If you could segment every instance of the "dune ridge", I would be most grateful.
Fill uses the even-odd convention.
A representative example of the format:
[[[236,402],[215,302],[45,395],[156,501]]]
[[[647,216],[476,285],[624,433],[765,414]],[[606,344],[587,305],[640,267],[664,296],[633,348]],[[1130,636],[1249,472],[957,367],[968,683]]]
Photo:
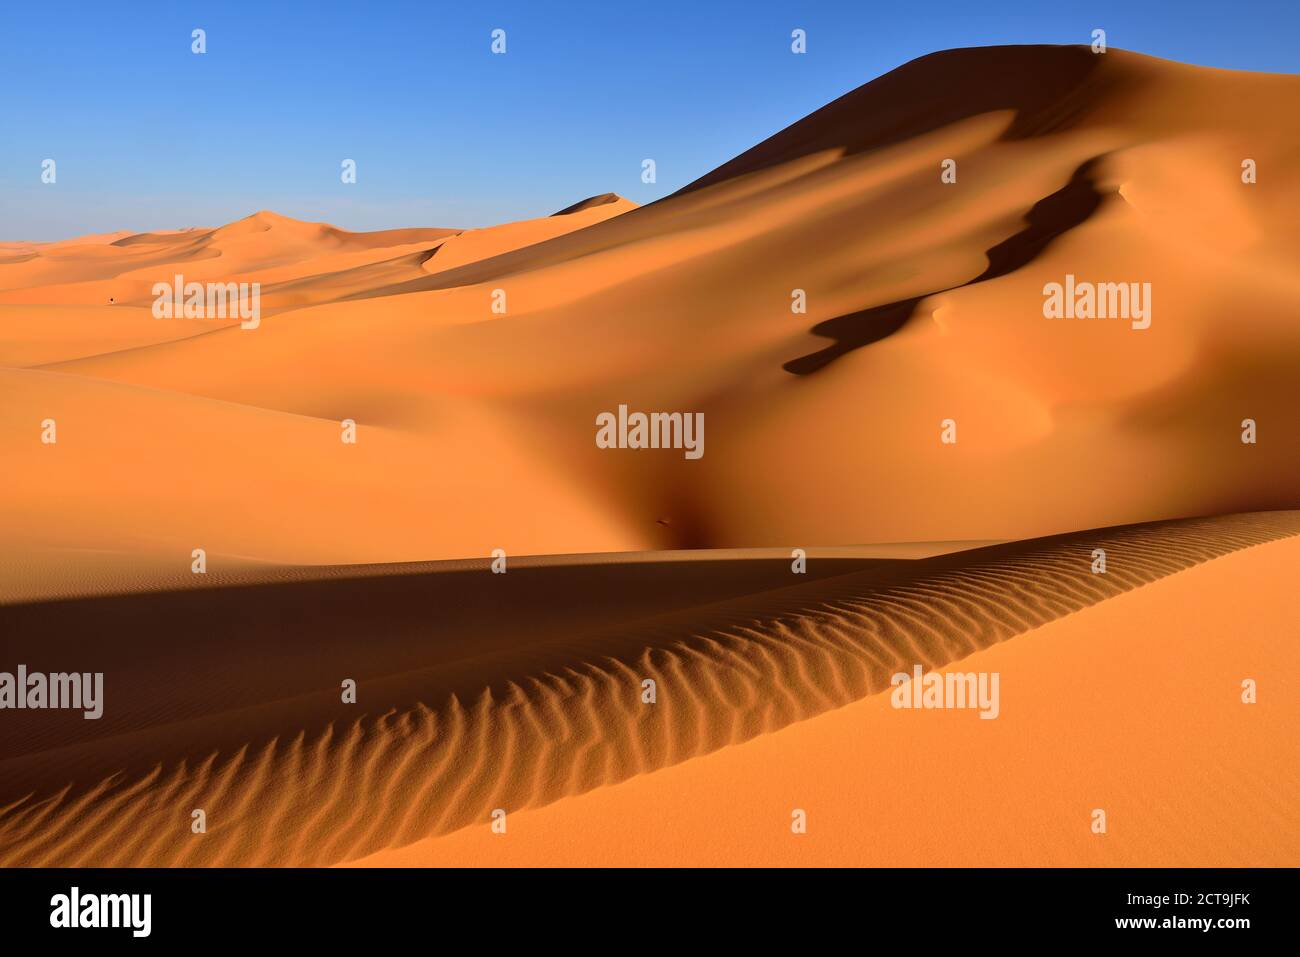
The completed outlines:
[[[0,523],[14,565],[34,564],[44,548],[113,551],[180,560],[195,548],[256,563],[333,565],[459,559],[503,548],[512,555],[949,540],[1021,540],[1080,528],[1294,506],[1300,501],[1300,444],[1286,441],[1300,351],[1291,317],[1299,313],[1296,130],[1273,117],[1300,108],[1300,78],[1192,67],[1127,52],[1039,46],[946,51],[914,61],[843,96],[675,194],[641,207],[602,194],[563,214],[475,230],[406,229],[361,235],[264,211],[219,228],[4,248],[0,279],[0,450],[12,465]],[[703,413],[711,439],[704,458],[600,449],[593,442],[595,415],[619,406]],[[151,285],[181,272],[191,281],[262,281],[263,319],[253,332],[230,320],[154,320],[149,311]],[[1043,287],[1067,276],[1153,285],[1151,328],[1045,318]],[[49,416],[61,424],[58,450],[40,444],[40,423]],[[141,476],[137,462],[166,458],[166,482]],[[340,445],[339,422],[357,422],[358,444]],[[956,446],[938,442],[946,418],[960,424]],[[1243,156],[1259,163],[1258,183],[1242,184]],[[1241,443],[1244,419],[1259,423],[1259,442]],[[958,164],[955,184],[939,179],[946,158]]]
[[[517,641],[483,653],[463,647],[442,663],[362,680],[356,718],[328,691],[285,699],[269,694],[252,706],[180,720],[169,718],[155,692],[141,729],[4,760],[0,804],[0,861],[10,865],[332,864],[486,821],[492,808],[534,808],[733,745],[882,691],[894,671],[940,667],[1112,596],[1236,550],[1300,533],[1300,511],[1237,515],[1099,530],[906,561],[881,561],[866,569],[609,624],[584,634]],[[438,640],[434,624],[423,631],[368,641],[367,655],[391,661]],[[8,634],[28,633],[58,607],[11,606],[0,611]],[[274,607],[252,589],[234,589],[221,596],[226,606],[249,603],[240,616],[252,619]],[[368,619],[377,634],[392,633],[400,608],[377,600]],[[221,701],[222,683],[236,680],[230,665],[225,675],[205,670],[208,696]],[[189,834],[190,807],[207,810],[209,833]],[[159,684],[156,661],[136,661],[138,681]],[[658,682],[658,704],[640,703],[641,682],[648,677]],[[1108,551],[1107,574],[1091,574],[1092,548]],[[226,641],[218,625],[211,636],[190,635],[195,646]],[[578,566],[567,584],[580,594],[584,570]],[[480,570],[476,579],[488,589],[503,584]],[[249,649],[225,643],[224,656],[244,655]],[[101,600],[91,613],[111,629]],[[190,600],[222,589],[178,594]],[[271,667],[250,655],[244,667]]]
[[[893,673],[1034,645],[1143,591],[1198,565],[1300,534],[1300,443],[1296,443],[1300,233],[1300,131],[1276,118],[1300,110],[1300,78],[1198,68],[1115,50],[1038,46],[942,51],[867,83],[665,198],[641,207],[609,192],[544,217],[480,229],[406,228],[360,234],[263,210],[223,226],[0,245],[0,660],[39,671],[104,671],[109,705],[98,722],[70,712],[7,712],[0,724],[0,865],[316,865],[345,863],[484,825],[493,808],[534,813],[641,783],[777,739],[812,741],[848,707],[870,712]],[[689,461],[676,449],[601,449],[593,439],[595,416],[618,407],[692,412],[707,421],[706,455]],[[1153,286],[1151,326],[1048,318],[1043,289],[1067,275]],[[155,320],[152,288],[182,274],[187,281],[258,283],[263,318],[252,331],[230,318]],[[1240,733],[1265,728],[1250,754],[1268,761],[1291,711],[1234,714]],[[1279,670],[1292,660],[1286,622],[1262,620],[1253,660]],[[1159,602],[1137,608],[1126,635],[1136,644],[1161,627]],[[1249,582],[1248,569],[1202,606],[1219,614]],[[1261,802],[1284,803],[1295,781],[1274,773]],[[1209,772],[1197,811],[1231,793]],[[790,574],[793,546],[809,554],[807,575]],[[511,557],[506,576],[486,570],[497,548]],[[1162,631],[1146,668],[1177,645]],[[359,704],[339,700],[343,680],[358,682]],[[189,832],[193,808],[207,812],[207,833]],[[1107,574],[1091,573],[1096,547],[1107,550]],[[1241,179],[1245,157],[1259,164],[1257,183]],[[643,680],[656,681],[657,703],[641,702]]]
[[[509,814],[508,835],[481,824],[358,859],[355,866],[526,866],[1115,867],[1293,867],[1300,859],[1300,829],[1295,810],[1300,778],[1293,741],[1300,718],[1300,646],[1293,640],[1300,604],[1292,582],[1300,557],[1300,537],[1294,536],[1236,551],[1107,599],[1040,626],[1027,636],[981,649],[943,671],[1000,675],[1000,717],[981,721],[970,711],[902,711],[892,707],[890,694],[875,695],[698,758],[538,808]],[[792,807],[806,812],[807,830],[795,835],[789,827]],[[1090,828],[1094,808],[1106,810],[1109,830],[1099,835]],[[1242,703],[1242,685],[1249,676],[1261,692],[1255,704]]]

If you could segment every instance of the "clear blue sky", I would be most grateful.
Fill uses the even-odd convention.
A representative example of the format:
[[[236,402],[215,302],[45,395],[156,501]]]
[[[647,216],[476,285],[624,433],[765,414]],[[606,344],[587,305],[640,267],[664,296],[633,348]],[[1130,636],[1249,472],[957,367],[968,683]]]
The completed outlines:
[[[71,3],[0,0],[0,239],[55,239],[87,232],[221,224],[262,208],[357,229],[414,225],[475,226],[546,214],[589,195],[612,190],[642,203],[669,193],[841,94],[919,55],[951,47],[1014,43],[1085,43],[1094,27],[1106,28],[1110,45],[1204,65],[1277,72],[1300,73],[1300,0],[973,0],[643,0],[483,2],[333,2],[124,0]],[[650,156],[659,166],[656,185],[641,184],[639,163]],[[56,159],[58,183],[42,186],[39,169],[44,158]],[[357,160],[358,184],[340,184],[340,161]],[[790,31],[807,30],[808,54],[790,53]],[[507,30],[507,54],[490,54],[490,31]],[[207,54],[191,54],[191,30],[207,30]]]

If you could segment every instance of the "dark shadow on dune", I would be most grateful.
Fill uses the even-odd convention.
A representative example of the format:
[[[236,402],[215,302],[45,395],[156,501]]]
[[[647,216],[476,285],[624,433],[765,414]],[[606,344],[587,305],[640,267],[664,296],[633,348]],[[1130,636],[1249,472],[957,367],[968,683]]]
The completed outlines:
[[[1100,157],[1094,157],[1077,168],[1065,186],[1036,203],[1025,216],[1025,227],[1007,239],[987,250],[988,266],[981,274],[963,283],[931,291],[918,296],[836,317],[816,324],[811,330],[813,334],[834,340],[833,344],[821,350],[784,363],[783,368],[794,375],[809,375],[850,352],[879,341],[901,329],[914,314],[917,306],[926,297],[972,285],[1006,275],[1030,263],[1055,239],[1086,221],[1102,204],[1105,195],[1096,189],[1095,178]]]
[[[783,363],[783,370],[796,375],[808,375],[819,370],[839,358],[855,350],[879,341],[900,330],[912,316],[917,306],[925,296],[919,296],[850,313],[817,323],[810,331],[815,335],[834,340],[834,344],[821,350]]]
[[[810,561],[808,579],[793,585],[788,560],[541,566],[495,575],[485,569],[46,603],[5,609],[0,617],[2,659],[40,671],[105,670],[104,725],[65,713],[8,712],[0,771],[0,863],[7,865],[323,865],[487,822],[490,809],[537,807],[733,745],[888,689],[892,672],[938,668],[1083,608],[1233,551],[1300,533],[1300,510],[1183,520],[1087,531],[915,560],[867,560],[855,567]],[[206,808],[209,830],[197,841],[188,827],[190,807]],[[340,702],[340,680],[357,679],[358,703]],[[659,699],[651,708],[641,698],[644,679],[655,680]],[[1107,574],[1092,573],[1093,548],[1107,551]]]
[[[674,200],[706,187],[831,148],[853,155],[901,143],[965,119],[992,112],[1013,111],[1014,117],[1000,139],[1018,140],[1051,133],[1079,121],[1102,92],[1098,87],[1141,82],[1136,72],[1097,71],[1105,56],[1093,55],[1087,47],[1038,45],[955,49],[922,56],[842,96],[667,197],[573,232],[420,278],[353,293],[342,300],[369,299],[470,285],[564,262],[662,232],[675,210],[690,210]]]
[[[847,93],[677,191],[677,196],[826,150],[841,150],[847,156],[892,146],[977,115],[1010,110],[1016,115],[1000,139],[1018,140],[1048,133],[1080,118],[1091,98],[1090,82],[1105,58],[1082,46],[1035,45],[952,49],[922,56]]]
[[[350,676],[362,682],[418,668],[439,667],[444,690],[472,696],[478,677],[463,685],[447,681],[466,659],[542,643],[583,630],[629,624],[640,618],[768,591],[791,582],[787,561],[727,559],[708,562],[709,573],[701,576],[699,562],[678,561],[512,566],[506,575],[491,575],[485,563],[468,569],[367,573],[344,577],[47,601],[0,606],[0,671],[20,661],[34,671],[102,671],[113,676],[114,703],[101,720],[89,721],[69,712],[6,712],[0,727],[0,760],[35,752],[68,735],[86,743],[148,727],[160,710],[179,718],[198,718],[337,686],[335,662],[350,661]],[[804,578],[814,580],[891,563],[881,559],[817,559]],[[153,680],[162,672],[180,679],[176,685],[157,687]],[[576,568],[583,584],[580,601],[573,588]]]

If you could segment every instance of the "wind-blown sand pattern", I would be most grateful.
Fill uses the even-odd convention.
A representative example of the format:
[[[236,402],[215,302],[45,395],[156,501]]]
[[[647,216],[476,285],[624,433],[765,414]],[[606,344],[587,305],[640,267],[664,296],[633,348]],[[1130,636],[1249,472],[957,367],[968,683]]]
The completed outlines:
[[[688,566],[586,565],[522,568],[503,577],[460,571],[11,606],[1,613],[7,633],[32,636],[43,661],[103,657],[144,613],[159,620],[159,634],[187,636],[171,657],[193,669],[183,684],[156,642],[145,642],[134,665],[105,665],[121,705],[94,724],[72,715],[57,731],[47,714],[7,724],[0,822],[0,861],[24,865],[332,864],[488,821],[492,809],[532,809],[746,741],[887,689],[890,675],[921,663],[928,672],[1114,596],[1227,553],[1300,532],[1300,512],[1276,512],[1135,526],[969,550],[927,559],[865,561],[866,567],[793,586],[772,587],[772,569],[689,566],[695,589],[719,576],[721,593],[737,591],[735,578],[770,579],[766,586],[711,602],[706,594],[681,595],[680,571]],[[531,622],[537,594],[600,592],[622,576],[622,586],[679,607],[583,629],[565,621],[560,638]],[[349,712],[328,684],[311,694],[315,668],[287,660],[305,644],[336,673],[358,674],[362,706]],[[431,611],[450,590],[475,609],[467,631],[451,637]],[[277,643],[227,630],[233,620],[276,622]],[[203,807],[211,824],[200,840],[187,831],[192,807]],[[1116,557],[1105,575],[1091,573],[1091,552],[1099,546]],[[648,708],[639,697],[644,678],[656,680],[660,701]]]
[[[997,720],[983,721],[968,711],[909,712],[891,708],[890,694],[880,694],[658,772],[510,816],[508,836],[478,826],[370,855],[361,865],[654,866],[761,864],[807,866],[1293,866],[1300,857],[1300,769],[1292,742],[1300,717],[1300,645],[1293,640],[1300,602],[1292,583],[1300,556],[1300,536],[1237,551],[1100,602],[950,665],[951,670],[1000,673],[1003,707]],[[1237,679],[1247,674],[1272,691],[1265,705],[1243,706]],[[1082,824],[1098,806],[1108,812],[1108,832],[1100,836]],[[808,831],[794,836],[789,828],[793,807],[807,812]]]
[[[796,740],[851,762],[853,733],[890,735],[880,704],[892,674],[990,656],[1035,661],[1025,673],[1044,686],[1060,678],[1027,648],[1058,637],[1076,655],[1081,625],[1130,608],[1125,634],[1153,668],[1177,647],[1161,615],[1200,597],[1207,615],[1237,600],[1249,568],[1268,603],[1240,660],[1200,635],[1215,656],[1170,666],[1223,680],[1202,693],[1235,695],[1242,678],[1268,673],[1252,757],[1285,765],[1294,714],[1267,703],[1285,697],[1297,626],[1261,554],[1294,563],[1300,522],[1299,262],[1300,132],[1275,118],[1300,111],[1300,78],[1191,67],[1130,53],[1067,47],[953,49],[919,59],[840,98],[670,196],[643,207],[606,191],[537,219],[480,229],[424,227],[357,233],[264,210],[222,226],[0,244],[0,670],[105,672],[105,716],[10,710],[0,716],[0,865],[265,865],[474,862],[493,809],[540,823],[663,789],[665,801],[746,773]],[[1189,812],[1205,842],[1163,824],[1121,860],[1252,863],[1255,838],[1200,813],[1227,792],[1217,782]],[[705,451],[600,449],[595,417],[620,406],[703,413]],[[1153,284],[1152,321],[1046,319],[1042,289],[1065,278]],[[153,318],[154,285],[179,275],[192,282],[260,282],[261,321]],[[1244,806],[1279,834],[1273,862],[1299,864],[1296,779],[1274,771]],[[998,861],[1092,863],[1066,837],[1038,832]],[[719,863],[792,862],[761,843],[716,848]],[[895,793],[846,779],[841,808]],[[653,859],[672,864],[692,858],[665,830]],[[988,760],[1014,778],[1028,753],[1009,747]],[[946,793],[935,779],[908,779],[922,800]],[[907,852],[882,837],[880,860],[907,864]],[[1234,744],[1221,733],[1204,746],[1209,764]],[[1077,746],[1089,729],[1044,721]],[[775,772],[783,815],[800,799]],[[805,863],[855,861],[826,845]],[[488,571],[494,548],[510,555],[507,575]],[[1259,163],[1259,182],[1240,182],[1242,158]],[[807,550],[807,574],[791,574],[792,548]],[[946,158],[958,161],[957,185],[938,179]],[[358,682],[357,704],[339,700],[344,679]],[[1083,830],[1092,797],[1073,788]],[[1195,566],[1201,597],[1177,583]],[[207,814],[207,833],[190,833],[195,808]],[[1106,574],[1092,572],[1094,548],[1108,553]],[[343,422],[356,422],[356,445],[339,441]],[[1242,442],[1243,420],[1258,423],[1258,442]],[[202,548],[208,571],[191,573],[192,550]],[[598,860],[628,859],[577,841]],[[951,416],[960,441],[939,441]]]

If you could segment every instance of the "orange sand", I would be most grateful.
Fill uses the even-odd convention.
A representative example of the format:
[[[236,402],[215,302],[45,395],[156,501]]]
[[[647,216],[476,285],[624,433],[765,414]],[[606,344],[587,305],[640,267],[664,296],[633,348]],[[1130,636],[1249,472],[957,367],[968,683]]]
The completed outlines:
[[[349,563],[514,554],[1018,538],[1124,522],[1297,505],[1300,443],[1288,440],[1300,351],[1292,317],[1300,313],[1297,131],[1274,118],[1300,109],[1300,78],[1196,68],[1114,50],[1101,57],[1070,46],[955,50],[920,59],[838,100],[680,193],[641,209],[617,198],[562,215],[481,230],[407,229],[360,235],[263,212],[221,228],[6,248],[0,256],[0,445],[8,480],[0,511],[7,561],[25,563],[41,548],[111,550],[137,562],[186,565],[195,546],[230,562]],[[262,280],[264,317],[255,331],[217,320],[153,320],[150,287],[179,271],[189,280]],[[625,402],[633,409],[704,412],[706,456],[598,450],[594,417]],[[1153,325],[1044,319],[1042,287],[1070,273],[1083,279],[1152,282]],[[59,422],[58,448],[39,443],[41,420]],[[1259,422],[1259,444],[1241,444],[1240,421]],[[343,418],[359,423],[355,447],[338,441]],[[1242,158],[1259,163],[1259,183],[1241,184]],[[957,184],[939,182],[942,159],[958,160]],[[944,418],[957,420],[958,444],[939,443]],[[808,313],[791,314],[791,290],[807,292]],[[494,290],[506,293],[506,314],[492,313]]]
[[[0,714],[0,864],[679,863],[1300,863],[1297,815],[1294,573],[1299,525],[1299,138],[1300,78],[1197,68],[1115,50],[1015,46],[934,53],[850,93],[671,196],[644,207],[604,193],[543,218],[476,230],[415,227],[360,234],[263,211],[223,226],[0,245],[0,669],[105,671],[105,717],[24,710]],[[956,664],[1005,674],[1003,717],[893,711],[886,694],[893,671]],[[597,448],[595,416],[619,408],[705,414],[705,455]],[[1089,282],[1151,282],[1152,322],[1045,319],[1043,287],[1070,274]],[[153,285],[185,281],[260,283],[261,320],[153,318]],[[1244,676],[1260,680],[1259,705],[1237,703]],[[1106,837],[1087,832],[1091,807],[1111,813]],[[809,811],[809,834],[789,834],[790,808]],[[492,809],[508,810],[507,836],[485,830]],[[650,710],[638,698],[646,677],[663,691]],[[496,548],[511,556],[508,575],[487,571]],[[1094,547],[1111,556],[1106,576],[1089,571]],[[807,575],[791,574],[791,549],[808,552]],[[358,681],[358,703],[340,702],[342,680]],[[190,810],[202,807],[209,830],[191,834]],[[956,420],[957,444],[940,443],[942,420]],[[1244,158],[1258,163],[1258,184],[1241,183]],[[195,548],[207,553],[207,575],[190,574]],[[1259,424],[1256,444],[1240,441],[1244,418]],[[357,444],[340,442],[342,421],[356,421]],[[940,182],[943,160],[957,160],[957,182]]]
[[[488,823],[364,858],[358,864],[378,866],[532,865],[1167,866],[1295,866],[1300,860],[1300,771],[1293,737],[1300,724],[1300,646],[1294,641],[1300,610],[1293,574],[1300,565],[1300,539],[1292,538],[1230,555],[1075,613],[949,666],[960,671],[998,671],[1002,682],[1000,718],[980,721],[973,712],[894,710],[881,694],[699,759],[545,807],[507,815],[506,834],[492,834]],[[1247,676],[1258,681],[1259,703],[1242,704],[1240,681]],[[808,833],[794,836],[789,829],[793,807],[808,812]],[[1107,810],[1107,834],[1095,836],[1089,828],[1094,807]]]
[[[246,585],[0,607],[0,617],[34,671],[65,661],[104,671],[113,703],[98,722],[67,712],[10,711],[1,727],[0,862],[23,865],[215,865],[343,863],[389,849],[403,861],[472,861],[491,811],[556,813],[589,792],[629,796],[651,823],[676,802],[732,801],[736,826],[687,848],[671,832],[646,826],[634,847],[658,846],[659,861],[695,861],[712,846],[716,861],[760,862],[791,853],[778,831],[751,845],[753,821],[789,801],[830,820],[922,800],[947,801],[957,781],[973,816],[966,830],[927,850],[914,839],[867,854],[854,840],[878,840],[878,825],[838,835],[807,861],[888,861],[978,858],[990,833],[1008,834],[1041,814],[1056,824],[986,858],[1050,863],[1077,859],[1077,834],[1053,815],[1100,790],[1131,861],[1169,860],[1175,834],[1189,860],[1245,860],[1267,841],[1269,860],[1295,859],[1295,831],[1285,829],[1297,784],[1287,745],[1294,726],[1294,604],[1288,596],[1300,510],[1142,525],[937,554],[927,558],[821,558],[796,577],[784,558],[540,561],[493,576],[484,562],[327,576],[286,571]],[[893,712],[887,698],[891,674],[988,660],[1004,671],[1002,716],[986,722],[972,712]],[[543,861],[552,840],[574,844],[572,861],[615,859],[637,818],[593,809],[587,835],[539,826],[540,843],[521,841],[518,860]],[[1134,788],[1157,795],[1194,775],[1209,775],[1181,818],[1133,827]],[[1232,705],[1242,676],[1260,681],[1261,705]],[[1197,733],[1194,747],[1165,716],[1180,713]],[[357,680],[357,704],[340,703],[343,677]],[[206,811],[207,833],[189,833],[192,809]],[[1090,571],[1095,547],[1109,555],[1106,575]],[[646,678],[659,688],[653,706],[641,700]],[[431,850],[396,851],[436,834]],[[690,834],[707,816],[682,819]]]

